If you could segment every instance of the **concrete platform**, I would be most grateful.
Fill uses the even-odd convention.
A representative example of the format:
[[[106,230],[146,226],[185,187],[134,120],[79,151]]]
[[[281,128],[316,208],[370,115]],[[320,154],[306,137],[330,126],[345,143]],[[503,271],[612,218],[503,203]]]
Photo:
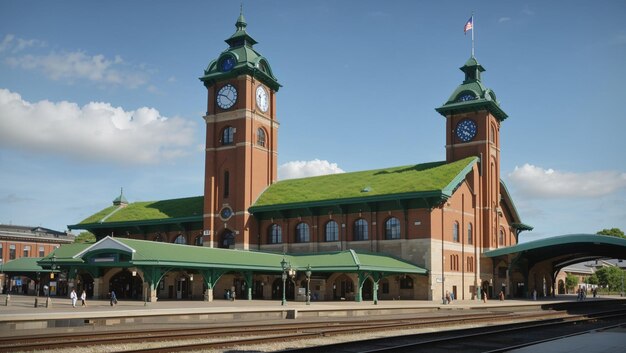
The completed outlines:
[[[113,308],[107,300],[89,300],[86,307],[72,307],[70,299],[64,298],[52,298],[52,306],[45,308],[46,298],[38,298],[38,307],[34,307],[35,297],[31,296],[12,295],[8,306],[4,306],[5,300],[4,294],[0,299],[0,336],[6,336],[27,334],[29,330],[48,331],[52,329],[77,330],[97,327],[106,329],[121,328],[125,325],[140,325],[144,327],[171,325],[198,325],[281,320],[288,319],[313,320],[323,320],[375,316],[399,317],[418,313],[481,309],[514,311],[535,310],[564,303],[575,302],[577,298],[572,295],[534,301],[522,300],[489,301],[485,303],[477,301],[455,301],[447,306],[437,302],[423,301],[379,301],[376,306],[370,301],[357,303],[349,301],[313,302],[309,305],[303,302],[289,302],[284,307],[279,300],[239,300],[235,301],[217,300],[211,302],[197,301],[162,301],[146,304],[141,301],[121,300]],[[605,300],[620,301],[620,297],[588,298],[588,302],[599,302]]]

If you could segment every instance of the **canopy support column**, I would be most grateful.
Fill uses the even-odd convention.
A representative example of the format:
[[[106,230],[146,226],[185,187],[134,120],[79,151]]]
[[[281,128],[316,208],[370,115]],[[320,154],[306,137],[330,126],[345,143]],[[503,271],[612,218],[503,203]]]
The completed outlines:
[[[214,298],[214,288],[217,282],[226,271],[224,270],[211,269],[207,270],[198,270],[203,277],[204,283],[208,290],[204,293],[204,301],[211,302]]]
[[[247,293],[247,298],[248,300],[252,300],[253,277],[253,272],[249,271],[243,272],[246,283]]]
[[[358,275],[357,291],[355,297],[355,302],[362,302],[362,289],[363,285],[369,276],[370,274],[366,272],[358,272],[357,277]]]
[[[144,296],[144,303],[152,302],[156,302],[158,300],[156,288],[163,277],[169,270],[164,268],[156,267],[138,267],[143,272],[144,276],[144,286],[147,292]]]

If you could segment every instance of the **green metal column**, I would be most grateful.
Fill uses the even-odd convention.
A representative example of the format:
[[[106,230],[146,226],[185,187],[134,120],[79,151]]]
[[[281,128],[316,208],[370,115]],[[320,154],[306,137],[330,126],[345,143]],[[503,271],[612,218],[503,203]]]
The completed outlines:
[[[198,270],[203,277],[204,282],[207,287],[207,293],[205,293],[204,298],[205,301],[213,301],[213,291],[216,283],[226,271],[222,270],[208,269],[210,270]]]
[[[253,272],[249,271],[245,272],[244,273],[244,277],[246,282],[247,288],[247,298],[248,300],[252,300],[252,292],[253,282],[252,284],[253,276]]]
[[[374,305],[378,305],[378,297],[379,281],[384,277],[384,273],[377,272],[372,274],[373,286],[373,301]]]
[[[362,286],[369,276],[369,273],[360,272],[356,275],[358,275],[358,279],[357,290],[355,297],[355,302],[362,302]]]

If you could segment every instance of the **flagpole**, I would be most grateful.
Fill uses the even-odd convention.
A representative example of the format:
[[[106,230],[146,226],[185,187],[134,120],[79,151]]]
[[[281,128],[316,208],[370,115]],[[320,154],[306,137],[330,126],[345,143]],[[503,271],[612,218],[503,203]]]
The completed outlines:
[[[472,34],[472,41],[471,56],[474,57],[474,38],[475,26],[474,19],[474,15],[472,12],[472,30],[471,28]]]

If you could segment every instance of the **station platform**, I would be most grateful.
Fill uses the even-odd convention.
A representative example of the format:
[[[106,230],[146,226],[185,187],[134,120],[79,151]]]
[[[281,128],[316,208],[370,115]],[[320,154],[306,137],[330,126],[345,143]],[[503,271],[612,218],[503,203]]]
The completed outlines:
[[[530,300],[478,301],[455,301],[445,305],[439,302],[416,300],[402,300],[380,301],[376,305],[371,301],[356,302],[346,301],[312,302],[308,305],[303,302],[290,301],[283,307],[280,300],[215,300],[211,302],[197,301],[169,301],[165,300],[152,303],[130,300],[119,300],[117,305],[112,307],[108,300],[87,300],[87,307],[80,307],[80,299],[74,309],[69,298],[51,298],[51,307],[45,307],[46,297],[38,297],[38,307],[34,306],[35,296],[12,295],[6,306],[6,295],[1,295],[0,300],[0,336],[23,335],[29,330],[52,332],[56,330],[77,331],[93,328],[104,329],[120,328],[126,325],[140,325],[144,327],[171,325],[203,325],[244,322],[255,322],[297,319],[310,321],[374,316],[381,317],[397,317],[429,312],[443,312],[457,310],[476,310],[480,309],[514,311],[537,310],[554,308],[560,304],[576,302],[576,295],[564,295],[553,298],[545,298],[534,301]],[[616,297],[589,298],[587,302],[611,301],[624,303],[624,298]]]

